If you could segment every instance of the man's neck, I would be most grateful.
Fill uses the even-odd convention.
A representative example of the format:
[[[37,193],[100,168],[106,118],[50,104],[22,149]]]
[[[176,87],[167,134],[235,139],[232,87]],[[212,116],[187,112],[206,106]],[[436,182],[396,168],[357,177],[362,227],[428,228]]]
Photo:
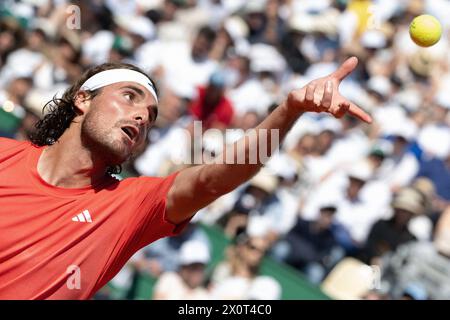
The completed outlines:
[[[95,158],[91,151],[84,147],[81,142],[79,135],[74,135],[68,129],[59,139],[56,143],[44,149],[37,164],[37,170],[42,179],[48,183],[54,186],[66,188],[81,188],[90,185],[95,185],[105,179],[106,165],[100,160]]]

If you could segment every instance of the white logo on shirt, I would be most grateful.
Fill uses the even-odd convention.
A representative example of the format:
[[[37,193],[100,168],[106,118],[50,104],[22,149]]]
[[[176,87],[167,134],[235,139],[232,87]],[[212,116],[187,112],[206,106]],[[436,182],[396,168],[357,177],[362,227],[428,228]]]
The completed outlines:
[[[92,223],[92,221],[91,216],[88,210],[84,210],[83,212],[72,218],[72,221],[79,222],[85,222]]]

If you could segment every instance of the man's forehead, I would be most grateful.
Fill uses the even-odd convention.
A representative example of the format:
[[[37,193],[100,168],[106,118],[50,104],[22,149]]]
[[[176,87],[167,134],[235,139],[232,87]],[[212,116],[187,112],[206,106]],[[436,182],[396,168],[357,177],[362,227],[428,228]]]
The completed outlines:
[[[109,87],[113,90],[128,89],[130,89],[134,91],[138,94],[147,99],[151,99],[152,103],[151,104],[157,105],[157,103],[152,93],[150,93],[148,89],[144,86],[139,83],[131,81],[125,81],[121,82],[118,82],[107,86],[105,87]],[[149,80],[149,85],[151,85],[150,81]]]
[[[146,88],[142,85],[139,83],[132,81],[122,81],[120,82],[114,83],[107,86],[108,87],[110,87],[114,89],[119,89],[129,87],[134,87],[139,89],[144,93],[147,95],[148,94],[150,94]]]

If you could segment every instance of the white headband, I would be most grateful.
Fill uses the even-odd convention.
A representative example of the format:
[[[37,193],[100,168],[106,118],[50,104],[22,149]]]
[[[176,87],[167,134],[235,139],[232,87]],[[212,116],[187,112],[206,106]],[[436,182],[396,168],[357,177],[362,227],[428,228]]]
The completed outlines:
[[[84,82],[80,89],[83,90],[95,90],[108,85],[120,82],[130,81],[131,82],[135,82],[141,85],[147,89],[152,95],[158,104],[158,100],[155,89],[150,80],[146,76],[139,72],[133,70],[127,69],[113,69],[100,72],[94,75]]]

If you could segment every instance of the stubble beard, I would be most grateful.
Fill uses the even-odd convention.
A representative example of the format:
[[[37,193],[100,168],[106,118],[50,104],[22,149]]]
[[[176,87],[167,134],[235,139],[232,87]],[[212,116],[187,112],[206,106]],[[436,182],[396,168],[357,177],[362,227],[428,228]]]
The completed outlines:
[[[83,145],[88,149],[97,157],[101,159],[108,166],[114,166],[119,165],[128,160],[131,156],[123,137],[117,138],[114,132],[118,129],[115,125],[104,131],[100,126],[102,122],[101,118],[93,112],[89,112],[86,116],[81,126],[81,140]]]

